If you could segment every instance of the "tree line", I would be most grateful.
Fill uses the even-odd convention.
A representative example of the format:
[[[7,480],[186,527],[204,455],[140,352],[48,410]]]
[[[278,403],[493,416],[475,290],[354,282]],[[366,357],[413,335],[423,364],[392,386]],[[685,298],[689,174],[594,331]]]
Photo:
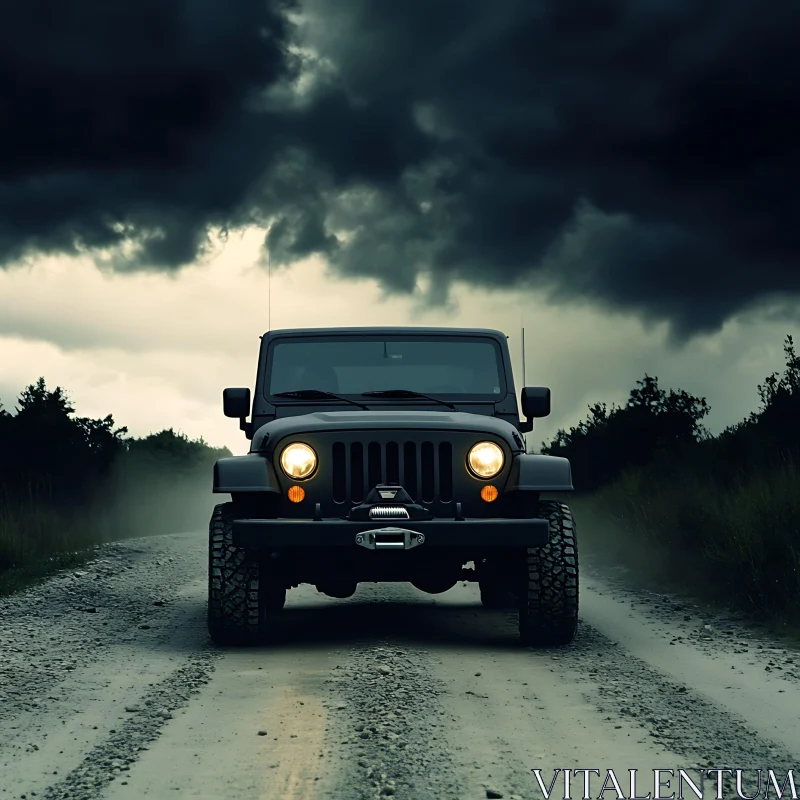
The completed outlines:
[[[570,458],[576,488],[580,491],[595,491],[615,482],[628,470],[685,459],[723,466],[719,473],[734,477],[737,466],[764,467],[789,460],[794,461],[800,456],[800,360],[791,336],[787,336],[784,343],[785,369],[768,376],[756,389],[761,405],[745,419],[715,436],[710,435],[702,423],[711,410],[706,398],[694,396],[683,390],[666,390],[659,386],[658,378],[645,375],[630,392],[627,402],[621,406],[598,403],[590,406],[587,417],[569,430],[559,429],[550,442],[542,443],[541,453]]]
[[[710,409],[705,398],[659,387],[657,378],[646,375],[634,388],[624,406],[591,405],[587,418],[568,430],[559,430],[551,442],[543,444],[543,452],[571,459],[575,488],[582,494],[573,500],[585,510],[583,530],[594,535],[600,553],[613,552],[613,557],[639,574],[652,568],[700,593],[710,593],[730,604],[794,630],[800,629],[800,362],[791,335],[784,342],[785,368],[768,376],[755,389],[761,404],[744,419],[712,437],[702,424]]]
[[[213,461],[231,454],[226,448],[212,447],[202,439],[192,440],[171,428],[142,437],[129,436],[127,427],[118,425],[111,414],[97,419],[78,415],[65,390],[58,386],[51,390],[42,376],[20,393],[12,412],[0,407],[0,570],[67,548],[125,536],[189,528],[206,519],[213,496],[210,492]]]

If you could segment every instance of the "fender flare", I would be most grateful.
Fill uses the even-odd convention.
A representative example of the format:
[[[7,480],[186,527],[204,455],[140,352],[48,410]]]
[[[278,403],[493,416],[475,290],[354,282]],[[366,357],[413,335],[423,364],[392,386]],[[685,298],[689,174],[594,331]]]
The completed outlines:
[[[261,455],[252,454],[241,456],[233,456],[220,459],[215,462],[213,478],[213,493],[263,492],[280,493],[280,488],[274,468],[270,461]]]
[[[521,454],[513,461],[505,489],[506,492],[524,491],[529,492],[557,492],[562,491],[569,492],[574,491],[570,463],[567,458],[537,454]]]

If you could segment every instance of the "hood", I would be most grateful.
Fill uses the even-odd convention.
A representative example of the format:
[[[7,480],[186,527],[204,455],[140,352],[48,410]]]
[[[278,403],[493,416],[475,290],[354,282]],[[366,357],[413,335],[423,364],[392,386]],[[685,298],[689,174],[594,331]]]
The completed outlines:
[[[414,411],[399,410],[393,411],[355,411],[318,412],[275,419],[259,427],[253,437],[251,451],[262,450],[267,437],[274,442],[288,435],[300,435],[308,433],[342,430],[354,431],[363,430],[453,430],[492,434],[504,438],[513,449],[521,449],[521,438],[516,428],[507,421],[488,416],[464,412]]]

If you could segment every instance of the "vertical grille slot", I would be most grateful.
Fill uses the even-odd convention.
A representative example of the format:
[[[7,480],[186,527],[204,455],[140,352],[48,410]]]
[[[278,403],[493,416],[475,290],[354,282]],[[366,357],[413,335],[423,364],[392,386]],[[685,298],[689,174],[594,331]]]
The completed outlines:
[[[389,442],[386,446],[386,475],[387,483],[400,483],[399,446],[397,442]]]
[[[354,443],[351,447],[351,500],[356,503],[363,502],[365,495],[365,479],[363,447],[361,443]]]
[[[448,442],[443,442],[439,444],[439,499],[443,502],[451,502],[453,498],[453,479],[452,456],[452,445]]]
[[[368,481],[366,491],[370,490],[376,485],[383,482],[382,477],[384,471],[382,461],[382,448],[379,442],[371,442],[368,446]]]
[[[421,496],[422,502],[427,503],[433,502],[436,496],[435,463],[434,465],[435,454],[434,447],[432,442],[423,442],[421,448]]]
[[[414,442],[405,442],[403,449],[404,459],[404,466],[402,483],[407,492],[416,500],[418,499],[418,474],[417,465],[416,446]]]
[[[340,442],[333,443],[332,454],[332,496],[335,503],[343,503],[347,500],[348,490],[346,452],[344,443]]]

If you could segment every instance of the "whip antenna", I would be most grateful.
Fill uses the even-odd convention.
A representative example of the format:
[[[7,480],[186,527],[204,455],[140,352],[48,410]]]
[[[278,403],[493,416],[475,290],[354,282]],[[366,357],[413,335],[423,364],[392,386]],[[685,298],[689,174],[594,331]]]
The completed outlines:
[[[268,276],[268,318],[267,331],[271,330],[271,252],[268,246],[268,268],[267,272]]]
[[[526,369],[525,346],[525,331],[524,326],[521,329],[522,364],[522,387],[526,387]],[[525,446],[525,452],[528,453],[527,437],[527,433],[523,433],[522,435]]]

